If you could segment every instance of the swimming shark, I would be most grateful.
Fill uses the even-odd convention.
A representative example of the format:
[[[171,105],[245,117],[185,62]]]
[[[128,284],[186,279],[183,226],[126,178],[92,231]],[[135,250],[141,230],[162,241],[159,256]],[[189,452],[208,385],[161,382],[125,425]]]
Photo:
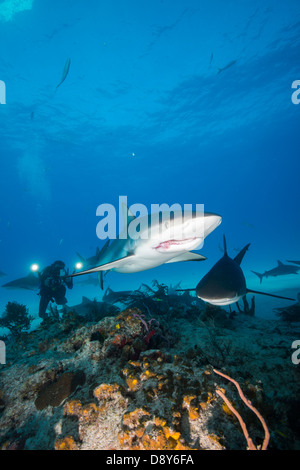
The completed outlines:
[[[95,299],[96,300],[91,300],[83,295],[81,303],[73,306],[64,305],[62,311],[69,312],[73,312],[75,311],[78,315],[88,317],[97,316],[109,311],[115,313],[119,311],[119,309],[115,307],[112,308],[111,304],[104,302],[99,302]]]
[[[105,302],[112,304],[119,302],[121,303],[125,300],[129,300],[127,299],[136,291],[114,291],[109,287],[108,287],[105,292],[102,299]]]
[[[277,267],[274,268],[268,271],[266,271],[262,274],[254,271],[250,271],[252,272],[258,276],[260,280],[260,283],[262,283],[263,277],[270,277],[268,276],[274,277],[291,274],[297,274],[300,269],[300,267],[284,264],[280,261],[278,259],[277,263],[278,263]]]
[[[237,60],[233,60],[231,61],[226,65],[222,68],[218,68],[218,74],[219,74],[224,71],[231,67],[237,63]]]
[[[56,87],[56,91],[58,87],[63,83],[67,76],[70,68],[70,65],[71,61],[69,57],[66,61],[63,71],[62,75],[61,80],[57,86]]]
[[[40,281],[38,277],[37,278],[34,272],[30,272],[26,277],[20,278],[9,282],[1,286],[4,288],[9,289],[19,289],[32,290],[36,290],[38,289],[40,285]]]
[[[111,270],[123,273],[132,273],[147,270],[168,263],[188,261],[203,261],[205,257],[190,250],[196,249],[204,240],[221,222],[222,217],[214,213],[187,212],[175,211],[170,213],[162,211],[158,214],[135,218],[127,209],[125,219],[127,223],[122,233],[110,244],[101,257],[99,265],[93,268],[71,274],[69,277],[77,276],[94,272]],[[139,237],[132,237],[128,236],[132,222],[140,228]]]
[[[227,249],[225,235],[224,237],[224,255],[199,282],[195,289],[181,289],[181,291],[194,290],[196,291],[196,295],[204,301],[214,305],[223,306],[238,302],[243,297],[248,293],[260,294],[283,299],[294,300],[289,298],[262,292],[251,290],[246,287],[246,280],[240,265],[250,245],[251,244],[247,244],[234,259],[230,258],[227,253]]]

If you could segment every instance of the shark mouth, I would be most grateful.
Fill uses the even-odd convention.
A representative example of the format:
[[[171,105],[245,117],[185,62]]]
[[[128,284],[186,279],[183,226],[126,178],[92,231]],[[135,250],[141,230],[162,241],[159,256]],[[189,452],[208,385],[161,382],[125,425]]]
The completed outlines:
[[[181,249],[185,245],[195,244],[196,240],[198,245],[199,243],[199,238],[186,238],[188,239],[178,240],[174,240],[176,239],[169,240],[159,243],[159,245],[155,246],[154,249],[158,251],[166,251],[174,249],[176,250],[176,248]]]

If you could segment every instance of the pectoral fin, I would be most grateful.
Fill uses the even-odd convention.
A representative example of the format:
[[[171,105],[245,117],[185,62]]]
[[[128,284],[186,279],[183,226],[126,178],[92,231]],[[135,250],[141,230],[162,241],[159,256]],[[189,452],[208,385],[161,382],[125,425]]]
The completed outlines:
[[[87,274],[93,273],[101,271],[105,271],[110,270],[114,268],[118,268],[127,264],[128,260],[129,260],[135,256],[134,254],[131,254],[124,257],[114,261],[101,265],[91,269],[79,272],[74,273],[66,277],[72,277]]]
[[[294,299],[286,297],[276,295],[268,293],[256,291],[249,289],[247,289],[247,293],[259,294],[268,296],[278,298],[287,300],[296,301],[296,299]]]
[[[167,263],[179,262],[188,261],[202,261],[207,259],[207,258],[197,253],[193,252],[187,252],[173,258],[166,262]]]
[[[101,290],[103,290],[104,286],[103,275],[103,271],[99,271],[98,274],[98,279],[99,285]]]
[[[196,288],[190,288],[186,289],[176,289],[176,292],[189,292],[196,291]]]

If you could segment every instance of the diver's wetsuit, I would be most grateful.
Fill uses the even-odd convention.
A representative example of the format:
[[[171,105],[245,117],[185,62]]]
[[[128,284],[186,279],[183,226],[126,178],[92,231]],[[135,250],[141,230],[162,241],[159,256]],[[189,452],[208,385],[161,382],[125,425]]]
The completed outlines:
[[[43,319],[47,317],[46,311],[49,301],[54,302],[58,305],[64,305],[68,302],[65,296],[66,292],[66,286],[71,290],[73,286],[73,282],[72,278],[63,278],[61,275],[61,270],[64,270],[64,262],[57,262],[52,265],[46,268],[40,273],[40,277],[41,285],[39,294],[40,296],[39,312],[39,316]]]

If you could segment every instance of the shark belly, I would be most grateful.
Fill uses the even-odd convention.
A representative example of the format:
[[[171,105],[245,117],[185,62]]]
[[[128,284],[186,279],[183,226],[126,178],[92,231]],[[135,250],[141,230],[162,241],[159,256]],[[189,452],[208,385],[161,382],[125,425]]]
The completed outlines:
[[[206,299],[202,297],[200,298],[204,301],[213,305],[219,306],[223,306],[230,305],[230,304],[238,302],[245,294],[241,294],[243,295],[236,295],[236,296],[231,298],[215,299]]]

